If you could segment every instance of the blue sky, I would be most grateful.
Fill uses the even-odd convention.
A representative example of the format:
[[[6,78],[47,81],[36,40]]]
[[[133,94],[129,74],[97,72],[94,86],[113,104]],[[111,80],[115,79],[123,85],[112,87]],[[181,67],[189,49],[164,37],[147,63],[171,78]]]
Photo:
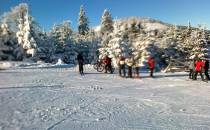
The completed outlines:
[[[9,11],[11,7],[18,5],[20,3],[28,3],[33,16],[40,25],[47,30],[51,28],[53,24],[62,22],[64,20],[71,20],[72,24],[71,25],[75,30],[77,27],[77,22],[80,5],[84,5],[85,10],[90,22],[90,26],[95,26],[99,24],[103,10],[107,8],[111,13],[113,18],[120,18],[132,16],[139,16],[148,17],[160,20],[164,22],[175,24],[187,25],[189,19],[194,27],[195,26],[200,23],[206,25],[210,30],[210,0],[0,0],[0,16],[4,11]]]

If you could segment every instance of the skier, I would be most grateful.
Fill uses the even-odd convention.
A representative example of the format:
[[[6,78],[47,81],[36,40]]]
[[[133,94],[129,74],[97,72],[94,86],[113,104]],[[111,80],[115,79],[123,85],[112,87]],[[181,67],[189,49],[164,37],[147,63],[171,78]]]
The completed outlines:
[[[193,60],[191,60],[189,66],[189,72],[190,70],[189,75],[189,79],[194,79],[195,65],[195,61]]]
[[[132,78],[132,71],[133,61],[134,63],[132,56],[131,55],[126,59],[126,63],[128,67],[128,77],[131,78]]]
[[[210,77],[208,72],[209,70],[209,60],[205,60],[204,70],[207,82],[209,79],[210,81]]]
[[[199,58],[197,62],[196,60],[195,67],[195,69],[194,80],[198,80],[197,79],[198,72],[200,75],[202,80],[204,80],[204,78],[202,74],[202,69],[204,66],[204,62],[200,59]]]
[[[106,74],[109,69],[111,73],[113,73],[111,63],[112,62],[110,57],[109,57],[106,55],[103,61],[105,65],[105,72]]]
[[[153,74],[155,65],[155,61],[153,57],[150,57],[148,60],[148,64],[150,71],[150,77],[154,77]]]
[[[126,75],[125,66],[125,57],[121,55],[119,55],[119,59],[118,63],[119,69],[119,76],[122,76],[122,70],[123,72],[123,77],[127,76]]]
[[[79,53],[77,57],[77,59],[79,67],[79,72],[82,76],[84,74],[83,70],[84,71],[83,69],[84,61],[83,57],[81,53]]]

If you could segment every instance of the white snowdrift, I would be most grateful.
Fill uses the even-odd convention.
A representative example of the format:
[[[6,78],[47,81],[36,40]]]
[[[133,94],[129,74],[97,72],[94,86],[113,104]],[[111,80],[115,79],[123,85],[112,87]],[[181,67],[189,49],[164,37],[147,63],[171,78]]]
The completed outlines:
[[[13,62],[0,62],[0,69],[8,69],[14,67],[15,67],[16,64]]]

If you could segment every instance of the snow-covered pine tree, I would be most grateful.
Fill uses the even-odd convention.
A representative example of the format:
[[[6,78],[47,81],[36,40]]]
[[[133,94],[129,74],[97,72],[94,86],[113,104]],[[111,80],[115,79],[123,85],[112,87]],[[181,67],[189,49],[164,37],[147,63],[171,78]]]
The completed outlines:
[[[162,42],[161,46],[162,44],[161,48],[163,49],[163,56],[162,58],[166,60],[171,58],[176,59],[180,59],[181,57],[181,53],[178,47],[176,28],[175,24],[174,26],[170,26],[168,30],[166,32],[164,36],[161,41]]]
[[[118,27],[123,26],[120,22],[116,22],[115,25],[116,29],[112,32],[114,33],[110,33],[110,38],[106,45],[101,48],[100,49],[100,57],[102,57],[102,58],[106,55],[112,58],[113,63],[116,67],[117,66],[117,62],[119,55],[122,55],[126,57],[132,54],[133,48],[131,43],[130,43],[128,34],[129,34],[128,30],[123,30]],[[118,25],[119,24],[121,25]]]
[[[193,40],[193,47],[190,53],[190,58],[193,59],[199,59],[197,58],[202,59],[210,57],[208,55],[208,53],[207,37],[207,36],[204,28],[203,30],[201,25],[199,25],[199,27],[194,31]]]
[[[141,24],[139,23],[135,17],[130,20],[130,23],[127,24],[129,24],[128,27],[128,35],[131,43],[132,42],[133,43],[140,33]]]
[[[0,33],[0,47],[1,45],[0,54],[1,55],[0,58],[2,60],[21,60],[23,59],[24,51],[22,47],[23,46],[20,46],[17,42],[15,32],[14,32],[10,30],[8,25],[7,23],[3,23],[1,26],[1,30],[2,30]]]
[[[101,20],[100,32],[101,40],[101,46],[104,48],[106,48],[111,38],[111,35],[113,34],[111,34],[114,30],[114,25],[113,25],[114,23],[112,18],[111,15],[107,9],[105,9],[102,15]],[[105,50],[103,49],[105,52],[103,53],[108,53]],[[102,53],[102,50],[101,51]]]
[[[52,38],[54,46],[54,58],[53,58],[56,62],[59,59],[63,60],[66,63],[71,63],[73,62],[71,57],[73,56],[74,58],[75,52],[72,37],[72,33],[73,33],[72,29],[70,27],[70,22],[68,21],[64,21],[60,24],[56,25],[54,25],[50,33],[50,35]]]
[[[189,21],[188,27],[185,29],[179,29],[179,35],[178,35],[179,37],[177,39],[177,45],[179,49],[182,53],[182,59],[188,60],[189,59],[191,50],[193,49],[195,37],[194,39],[192,35],[193,33],[193,27],[192,29],[191,25]]]
[[[11,33],[8,28],[8,25],[6,23],[2,23],[4,24],[1,24],[0,31],[0,60],[15,60],[15,57],[13,53],[14,49],[14,40],[11,35]]]
[[[107,35],[113,31],[114,29],[113,24],[113,20],[111,16],[111,15],[107,9],[105,9],[102,16],[101,21],[101,28],[100,32],[102,36]]]
[[[85,11],[83,5],[81,5],[79,14],[78,23],[78,31],[80,35],[87,35],[89,32],[89,22],[87,17],[85,13]]]
[[[154,57],[157,64],[156,65],[159,70],[159,66],[158,66],[161,60],[162,52],[160,48],[157,46],[160,45],[159,40],[156,35],[153,34],[155,33],[147,33],[147,34],[140,43],[137,47],[139,58],[139,63],[143,68],[147,66],[147,62],[149,57]]]
[[[110,56],[112,52],[111,52],[109,43],[112,38],[112,34],[114,30],[114,23],[112,18],[111,15],[107,9],[105,9],[102,15],[101,20],[100,32],[101,42],[101,48],[99,50],[100,55],[99,58],[100,59],[104,58],[104,56],[108,55]],[[114,40],[112,41],[114,41],[118,40],[116,39]],[[117,27],[118,26],[117,24],[119,23],[116,23]],[[118,27],[117,29],[119,29]]]
[[[98,58],[98,53],[97,55],[99,46],[100,39],[96,34],[94,30],[92,29],[90,29],[90,31],[88,35],[88,38],[87,38],[89,42],[88,46],[89,50],[88,56],[87,60],[88,58],[89,63],[95,63],[95,62]]]
[[[18,38],[18,42],[23,48],[26,51],[27,57],[34,57],[36,52],[37,44],[33,37],[31,33],[32,32],[31,28],[32,24],[32,17],[29,15],[28,10],[28,6],[26,5],[24,6],[22,6],[26,9],[21,12],[20,11],[19,23],[18,28],[19,26],[19,30],[16,34],[17,38]]]

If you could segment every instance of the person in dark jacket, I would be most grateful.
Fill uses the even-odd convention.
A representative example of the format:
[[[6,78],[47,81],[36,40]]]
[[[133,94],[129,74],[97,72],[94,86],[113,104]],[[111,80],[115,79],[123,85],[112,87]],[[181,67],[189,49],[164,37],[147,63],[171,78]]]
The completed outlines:
[[[113,73],[112,68],[112,64],[111,66],[112,59],[110,57],[106,56],[105,57],[103,61],[103,62],[105,65],[105,72],[106,74],[108,70],[112,73]]]
[[[81,53],[79,53],[77,57],[77,59],[79,67],[79,72],[81,75],[84,74],[84,68],[83,70],[84,61],[83,57]]]
[[[132,69],[134,62],[133,56],[131,55],[127,58],[126,59],[126,64],[128,68],[128,78],[132,78],[133,77],[132,73]]]
[[[194,79],[195,67],[195,61],[193,60],[191,60],[189,66],[189,72],[190,70],[189,75],[189,79]]]
[[[209,70],[209,60],[205,60],[204,71],[206,78],[206,80],[210,80],[210,77],[208,72]]]
[[[126,77],[125,64],[125,57],[121,55],[120,54],[118,63],[119,67],[119,76],[122,76],[122,70],[123,72],[123,77]]]

